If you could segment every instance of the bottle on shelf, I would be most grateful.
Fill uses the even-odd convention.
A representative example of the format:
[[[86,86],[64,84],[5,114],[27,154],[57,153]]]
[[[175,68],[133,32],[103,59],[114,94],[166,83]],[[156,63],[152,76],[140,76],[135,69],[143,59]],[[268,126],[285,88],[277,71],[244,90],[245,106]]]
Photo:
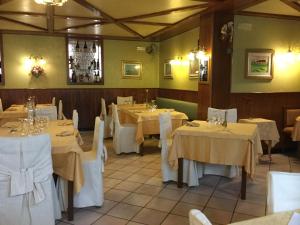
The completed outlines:
[[[84,52],[88,52],[88,49],[86,41],[85,40],[84,47],[83,48]]]
[[[96,45],[94,40],[92,47],[93,54],[94,53],[96,53]]]
[[[79,42],[77,41],[75,49],[76,52],[79,52],[80,50]]]
[[[99,59],[97,59],[97,60],[96,68],[98,71],[100,66]]]
[[[76,73],[75,70],[72,70],[72,75],[71,79],[72,83],[76,83],[77,81],[76,77]]]

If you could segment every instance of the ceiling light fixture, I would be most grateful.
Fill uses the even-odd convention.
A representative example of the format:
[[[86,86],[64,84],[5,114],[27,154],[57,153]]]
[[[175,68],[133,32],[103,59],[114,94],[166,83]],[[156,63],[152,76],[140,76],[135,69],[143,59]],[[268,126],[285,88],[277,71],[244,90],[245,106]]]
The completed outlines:
[[[48,5],[61,6],[68,1],[66,0],[34,0],[36,3],[41,4]]]

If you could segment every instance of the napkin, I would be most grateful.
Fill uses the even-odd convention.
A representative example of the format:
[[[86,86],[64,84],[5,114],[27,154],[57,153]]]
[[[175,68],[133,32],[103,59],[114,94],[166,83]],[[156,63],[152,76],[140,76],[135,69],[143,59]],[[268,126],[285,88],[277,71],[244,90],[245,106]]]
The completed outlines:
[[[300,214],[295,212],[294,212],[288,224],[289,225],[299,225],[300,223]]]
[[[199,123],[193,122],[187,122],[186,125],[192,127],[198,127],[201,125]]]
[[[74,134],[74,132],[72,131],[63,131],[61,132],[56,134],[56,136],[61,136],[62,137],[66,136],[70,136]]]

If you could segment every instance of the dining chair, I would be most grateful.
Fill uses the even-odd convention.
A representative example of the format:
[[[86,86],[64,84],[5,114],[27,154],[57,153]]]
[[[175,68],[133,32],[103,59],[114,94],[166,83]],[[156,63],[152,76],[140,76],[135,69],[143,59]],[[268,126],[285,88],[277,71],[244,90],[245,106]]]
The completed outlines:
[[[212,225],[212,224],[206,216],[199,210],[195,209],[191,209],[189,213],[189,224],[192,225]]]
[[[170,167],[168,161],[168,150],[172,144],[172,136],[171,138],[172,130],[172,125],[171,114],[168,112],[159,114],[160,132],[161,154],[161,168],[162,178],[163,182],[173,181],[177,181],[178,177],[178,170],[175,170]],[[183,159],[183,182],[188,184],[188,186],[199,186],[199,178],[203,175],[202,171],[202,167],[201,163],[196,162],[192,160]]]
[[[74,193],[73,203],[74,207],[80,208],[94,206],[102,206],[103,204],[104,198],[103,181],[104,163],[107,159],[107,153],[106,148],[103,142],[104,134],[104,121],[100,120],[100,117],[96,117],[95,122],[93,141],[92,149],[81,154],[81,159],[83,168],[84,178],[84,183],[79,193]],[[63,211],[67,211],[68,193],[67,195],[68,186],[68,182],[64,179],[58,176],[57,185],[56,186],[60,203],[60,206]]]
[[[61,218],[61,215],[52,175],[53,171],[52,165],[50,136],[46,134],[22,137],[0,137],[0,213],[1,217],[0,221],[0,225],[37,225],[44,224],[55,225],[55,219]]]
[[[62,100],[59,100],[58,111],[58,120],[62,120],[66,119],[65,115],[63,113],[63,105]]]
[[[78,127],[79,117],[78,113],[76,109],[74,109],[72,114],[72,118],[74,129],[77,129],[78,131]]]
[[[108,115],[107,112],[106,107],[106,103],[104,98],[101,98],[101,111],[100,118],[104,120],[104,138],[112,137],[111,133],[110,124],[112,119],[111,115]]]
[[[2,99],[0,97],[0,112],[3,112],[3,108]]]
[[[54,121],[52,120],[57,120],[57,110],[56,106],[50,105],[52,106],[40,107],[42,108],[38,107],[36,109],[36,116],[44,116],[48,117],[49,120]]]
[[[126,104],[132,104],[133,102],[133,96],[124,97],[118,96],[117,97],[117,105]]]
[[[218,109],[210,107],[208,107],[207,119],[210,120],[212,120],[214,118],[221,118],[219,119],[224,120],[225,118],[226,111],[227,113],[226,118],[227,122],[236,123],[237,121],[237,110],[236,108],[228,109]]]
[[[286,172],[270,171],[268,174],[267,200],[267,214],[270,214],[285,211],[294,210],[300,208],[300,194],[299,190],[300,184],[300,173],[292,173]]]
[[[56,98],[54,97],[52,97],[52,105],[55,106],[56,104]]]
[[[112,116],[113,124],[112,128],[113,132],[113,147],[115,151],[116,154],[134,152],[139,153],[139,145],[136,141],[136,134],[137,126],[134,124],[125,123],[127,124],[121,124],[119,120],[117,105],[116,106],[113,102],[112,104]]]

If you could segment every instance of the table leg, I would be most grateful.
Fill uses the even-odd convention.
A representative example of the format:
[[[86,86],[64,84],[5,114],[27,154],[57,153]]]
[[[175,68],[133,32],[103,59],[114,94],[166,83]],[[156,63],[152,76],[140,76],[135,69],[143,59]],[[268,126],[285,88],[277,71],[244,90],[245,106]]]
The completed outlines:
[[[67,208],[68,220],[71,221],[72,221],[74,216],[73,207],[73,181],[68,181],[68,210]]]
[[[183,158],[178,158],[178,177],[177,186],[178,188],[182,188],[183,186]]]
[[[143,156],[144,154],[144,143],[143,141],[140,145],[140,156]]]
[[[269,160],[271,163],[272,159],[271,152],[272,145],[272,141],[270,140],[268,140],[267,146],[268,148],[268,152]]]
[[[245,170],[245,168],[243,165],[242,170],[242,174],[241,189],[241,199],[244,200],[246,199],[246,192],[247,178],[247,174]]]

